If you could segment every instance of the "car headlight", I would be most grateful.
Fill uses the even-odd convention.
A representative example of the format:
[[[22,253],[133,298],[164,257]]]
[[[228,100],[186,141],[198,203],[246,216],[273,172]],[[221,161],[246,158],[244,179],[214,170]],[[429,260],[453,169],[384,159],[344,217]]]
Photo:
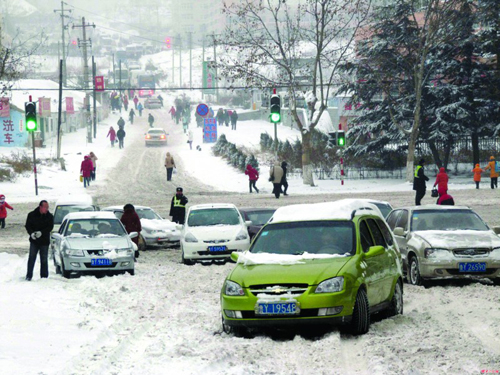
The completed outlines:
[[[190,243],[194,243],[198,242],[198,241],[194,235],[188,232],[184,237],[184,241]]]
[[[116,251],[117,253],[122,255],[125,254],[132,254],[133,252],[133,250],[129,248],[125,248],[121,249],[117,249]]]
[[[248,233],[246,231],[242,230],[238,233],[238,234],[235,239],[237,241],[241,240],[245,240],[248,239]]]
[[[224,294],[230,296],[243,296],[244,294],[243,288],[237,283],[229,280],[226,280],[224,290]]]
[[[451,254],[449,250],[444,248],[426,248],[424,251],[424,257],[430,259],[448,258]]]
[[[333,277],[335,278],[328,279],[320,283],[317,287],[315,291],[315,293],[332,293],[342,291],[344,286],[344,278],[342,277]]]
[[[72,249],[66,248],[65,250],[65,254],[68,256],[83,257],[84,255],[83,250]]]
[[[496,247],[498,248],[493,248],[493,249],[490,254],[490,258],[494,259],[492,260],[500,261],[500,247]]]

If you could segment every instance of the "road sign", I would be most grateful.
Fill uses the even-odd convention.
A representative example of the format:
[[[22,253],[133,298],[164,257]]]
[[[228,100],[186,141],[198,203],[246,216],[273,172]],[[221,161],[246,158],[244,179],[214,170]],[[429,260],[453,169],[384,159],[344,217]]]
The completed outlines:
[[[203,142],[206,143],[215,143],[217,140],[217,120],[214,118],[205,118],[204,121],[204,131]]]
[[[197,111],[198,115],[204,117],[208,114],[209,110],[209,107],[205,104],[199,104],[197,107]]]
[[[102,76],[95,76],[95,91],[100,92],[104,91],[104,77]]]

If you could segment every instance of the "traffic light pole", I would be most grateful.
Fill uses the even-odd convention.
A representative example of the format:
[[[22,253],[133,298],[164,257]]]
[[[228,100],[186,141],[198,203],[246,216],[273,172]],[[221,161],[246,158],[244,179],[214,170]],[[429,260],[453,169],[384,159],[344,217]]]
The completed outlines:
[[[57,159],[59,160],[61,156],[61,139],[62,107],[62,97],[63,75],[63,70],[64,64],[63,60],[60,60],[60,64],[59,85],[59,94],[58,113],[58,117],[57,138]]]
[[[93,137],[96,138],[96,128],[97,124],[96,111],[96,89],[95,85],[96,69],[96,64],[94,60],[94,56],[92,56],[92,64],[93,84]]]
[[[38,191],[37,172],[36,156],[35,145],[35,137],[34,132],[35,134],[35,129],[32,131],[30,131],[32,136],[33,159],[33,163],[34,167],[33,172],[34,170],[35,188],[35,193],[38,197]],[[30,94],[29,98],[29,102],[32,102],[32,97]],[[27,123],[27,125],[26,124],[28,130],[29,128]],[[34,111],[36,112],[36,108]]]

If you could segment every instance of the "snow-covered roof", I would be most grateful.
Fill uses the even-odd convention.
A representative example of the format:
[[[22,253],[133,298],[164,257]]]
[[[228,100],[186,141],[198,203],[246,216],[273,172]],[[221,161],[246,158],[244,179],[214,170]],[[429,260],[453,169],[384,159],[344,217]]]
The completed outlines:
[[[354,210],[356,216],[365,213],[374,214],[380,216],[380,211],[372,204],[364,201],[352,199],[346,199],[333,202],[328,202],[312,204],[306,204],[292,205],[279,208],[274,214],[270,221],[271,223],[288,222],[311,221],[330,220],[351,220]]]
[[[235,205],[233,204],[227,203],[216,203],[212,204],[202,204],[196,205],[191,207],[191,210],[197,210],[215,208],[232,208],[237,209]]]
[[[70,213],[65,216],[65,219],[71,220],[86,219],[111,219],[118,220],[115,215],[111,212],[103,211],[88,211],[84,212],[80,212]]]
[[[103,211],[108,211],[119,210],[123,211],[123,207],[125,206],[120,206],[116,205],[118,206],[111,206],[104,208],[100,209]],[[134,205],[134,208],[137,209],[147,209],[152,210],[151,208],[146,206],[142,206]]]
[[[35,6],[30,4],[25,0],[17,0],[12,2],[6,1],[2,3],[0,10],[4,12],[6,15],[18,17],[17,16],[27,17],[39,11]]]
[[[452,206],[444,205],[428,204],[426,205],[406,207],[404,208],[409,209],[416,211],[431,210],[462,210],[467,209],[465,210],[469,210],[472,208],[465,206]]]
[[[56,206],[63,205],[93,205],[93,201],[91,196],[87,195],[79,195],[75,196],[70,196],[59,198],[56,202]]]

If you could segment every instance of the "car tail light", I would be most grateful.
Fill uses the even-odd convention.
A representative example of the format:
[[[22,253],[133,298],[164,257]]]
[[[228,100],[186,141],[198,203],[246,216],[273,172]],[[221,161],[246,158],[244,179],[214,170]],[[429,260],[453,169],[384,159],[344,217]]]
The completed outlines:
[[[146,139],[150,139],[151,137],[148,133],[146,136]]]
[[[153,95],[154,94],[154,90],[149,90],[149,95]]]
[[[140,90],[139,93],[140,96],[143,96],[144,95],[144,91],[142,90]]]
[[[161,135],[160,137],[161,139],[165,139],[165,135]]]

